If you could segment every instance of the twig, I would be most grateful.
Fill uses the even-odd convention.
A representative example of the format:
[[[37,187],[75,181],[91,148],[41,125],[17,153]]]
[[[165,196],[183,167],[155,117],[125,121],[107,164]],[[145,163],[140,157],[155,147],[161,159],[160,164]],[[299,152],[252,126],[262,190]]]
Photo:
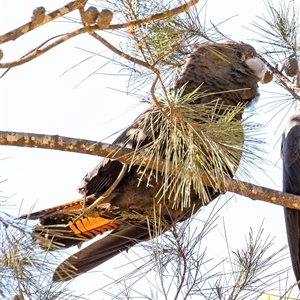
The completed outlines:
[[[96,33],[94,32],[90,32],[88,33],[106,46],[106,47],[118,55],[132,62],[140,65],[150,70],[157,75],[151,87],[151,92],[152,98],[155,104],[161,111],[165,116],[165,114],[161,106],[155,95],[155,87],[159,79],[161,81],[160,73],[159,70],[152,65],[147,62],[140,60],[129,55],[123,52],[116,48],[107,41],[102,37]],[[168,99],[167,96],[166,99]]]
[[[51,38],[44,42],[40,45],[34,49],[31,50],[19,59],[19,61],[28,56],[32,53],[36,52],[39,48],[43,46],[51,40],[62,36],[63,35],[58,35],[60,36],[56,36]],[[0,79],[4,77],[4,75],[14,66],[7,67],[7,71],[6,69],[5,71],[0,77]],[[34,58],[38,56],[34,56],[33,58]]]
[[[296,86],[298,85],[293,83],[290,80],[283,75],[282,74],[277,68],[273,66],[264,58],[260,55],[259,56],[259,57],[272,72],[276,75],[279,80],[293,97],[299,101],[300,101],[300,88]]]
[[[4,63],[0,63],[0,68],[11,68],[25,63],[39,56],[53,48],[58,45],[74,37],[87,32],[93,27],[84,27],[64,35],[59,39],[48,45],[43,48],[39,48],[45,44],[45,42],[19,59],[13,62]],[[98,34],[94,32],[89,32],[89,34],[105,45],[109,49],[124,58],[130,61],[145,67],[149,69],[155,73],[160,73],[157,69],[146,62],[133,57],[123,52],[116,48]]]
[[[183,248],[182,250],[182,245],[179,237],[177,232],[175,231],[176,229],[172,231],[173,236],[174,234],[175,240],[176,248],[178,252],[178,255],[182,258],[182,262],[180,267],[182,268],[182,272],[178,272],[178,275],[180,275],[180,278],[176,293],[174,297],[174,299],[178,299],[180,294],[182,294],[183,291],[182,290],[186,282],[185,281],[188,271],[188,266],[186,254],[184,250]]]
[[[120,147],[116,145],[112,145],[88,140],[78,139],[54,135],[48,135],[28,133],[14,132],[0,131],[0,145],[48,149],[72,152],[107,157],[114,160],[117,160],[125,164],[130,165],[134,164],[147,167],[148,165],[154,166],[157,171],[163,171],[166,163],[162,160],[154,163],[143,154],[143,152],[136,153],[130,149]],[[259,186],[242,181],[229,178],[221,178],[219,181],[219,188],[220,192],[230,191],[247,197],[253,200],[259,200],[270,203],[294,209],[300,209],[300,196],[295,195],[282,192]],[[201,173],[196,175],[199,176],[205,185],[211,186],[211,178],[209,178],[204,174]],[[179,167],[175,169],[170,170],[174,175],[180,171]],[[134,155],[134,162],[132,158]]]
[[[45,42],[17,60],[12,62],[4,63],[0,63],[0,68],[10,68],[21,65],[30,61],[38,57],[51,49],[64,42],[74,37],[84,33],[87,31],[87,28],[81,28],[79,29],[74,31],[70,33],[63,35],[63,36],[47,46],[40,48],[41,47],[45,44]]]
[[[143,24],[168,18],[188,10],[191,7],[195,5],[200,1],[198,0],[191,0],[185,4],[176,8],[160,13],[147,17],[143,19],[132,21],[126,23],[113,25],[110,25],[109,29],[118,29],[130,27],[135,26],[143,25]]]
[[[109,49],[118,55],[132,62],[140,65],[145,67],[149,69],[155,73],[159,72],[158,71],[157,69],[148,63],[146,62],[133,57],[123,52],[116,48],[101,36],[94,32],[89,32],[90,35],[99,41],[103,44]]]

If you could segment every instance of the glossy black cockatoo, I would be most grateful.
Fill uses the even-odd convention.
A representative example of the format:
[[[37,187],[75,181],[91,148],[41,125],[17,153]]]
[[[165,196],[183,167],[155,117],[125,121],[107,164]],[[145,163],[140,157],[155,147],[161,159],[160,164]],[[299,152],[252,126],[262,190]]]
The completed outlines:
[[[164,172],[154,172],[149,169],[133,165],[123,174],[117,184],[107,197],[101,200],[95,209],[88,216],[82,215],[78,218],[78,211],[82,212],[83,202],[87,209],[95,200],[108,191],[123,169],[124,164],[116,160],[104,158],[94,169],[85,176],[78,190],[84,195],[82,199],[56,207],[33,213],[22,218],[39,219],[40,224],[35,227],[33,235],[35,241],[45,248],[54,243],[58,244],[63,248],[76,245],[103,232],[111,230],[111,233],[71,256],[58,266],[53,277],[54,282],[68,280],[92,269],[139,242],[148,240],[158,235],[153,230],[154,226],[151,220],[160,219],[161,233],[169,229],[172,225],[185,220],[198,211],[200,207],[219,196],[218,188],[204,187],[208,200],[202,198],[193,184],[179,191],[167,191],[162,189]],[[225,43],[203,44],[189,54],[179,76],[169,91],[181,99],[192,93],[194,98],[189,107],[201,106],[217,102],[219,108],[214,110],[214,114],[221,117],[214,117],[215,122],[219,121],[227,106],[235,107],[239,106],[243,108],[258,97],[258,82],[263,80],[266,73],[265,66],[252,46],[241,42],[230,42]],[[164,158],[168,156],[171,161],[175,158],[167,152],[169,140],[167,135],[162,136],[153,112],[159,109],[152,103],[149,109],[142,113],[113,143],[133,150],[146,149],[155,144],[159,138],[164,140],[158,150],[160,158]],[[192,116],[192,121],[201,123],[205,119],[211,116]],[[229,176],[233,176],[235,171],[224,162],[223,168],[228,171]],[[232,117],[232,121],[240,120],[242,116],[242,110]],[[205,149],[199,155],[209,155],[209,150]],[[243,133],[242,133],[240,149],[243,149]],[[175,205],[184,202],[187,196],[188,200],[185,205]],[[181,173],[177,173],[170,176],[176,180],[176,176]],[[185,122],[178,117],[178,122]],[[209,164],[214,164],[212,157]],[[201,133],[193,132],[195,136]],[[168,110],[162,109],[164,114]],[[231,145],[226,145],[229,150]]]
[[[281,148],[283,183],[283,191],[292,194],[300,195],[300,111],[298,111],[292,115],[287,124],[283,134]],[[297,281],[300,281],[300,210],[284,208],[287,235],[293,269]],[[298,286],[300,290],[300,285],[298,285]]]

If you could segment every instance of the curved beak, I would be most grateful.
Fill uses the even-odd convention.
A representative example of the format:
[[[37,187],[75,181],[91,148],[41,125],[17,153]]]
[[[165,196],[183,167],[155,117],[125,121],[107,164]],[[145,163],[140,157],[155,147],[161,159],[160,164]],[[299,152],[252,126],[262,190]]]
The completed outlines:
[[[261,83],[268,83],[273,80],[273,75],[265,66],[265,65],[261,59],[257,57],[253,57],[246,59],[245,63],[251,68],[254,73],[259,79]]]

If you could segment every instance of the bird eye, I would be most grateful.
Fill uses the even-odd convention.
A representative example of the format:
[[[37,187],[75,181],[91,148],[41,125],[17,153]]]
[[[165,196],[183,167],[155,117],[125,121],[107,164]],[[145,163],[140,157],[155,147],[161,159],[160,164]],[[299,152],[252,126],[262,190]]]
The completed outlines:
[[[240,58],[242,57],[242,52],[237,50],[236,49],[235,54],[236,56]]]

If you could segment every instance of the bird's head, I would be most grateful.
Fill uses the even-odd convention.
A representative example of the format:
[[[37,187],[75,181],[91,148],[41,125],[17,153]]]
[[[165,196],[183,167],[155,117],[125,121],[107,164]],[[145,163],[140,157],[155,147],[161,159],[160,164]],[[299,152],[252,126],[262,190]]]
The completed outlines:
[[[258,81],[265,82],[264,80],[267,70],[264,64],[257,54],[256,50],[251,45],[240,42],[229,41],[224,43],[206,44],[201,45],[189,55],[178,79],[174,85],[174,89],[179,89],[185,86],[184,95],[191,93],[200,88],[199,92],[205,92],[206,96],[199,98],[195,103],[207,103],[218,98],[226,105],[248,104],[258,96]]]

